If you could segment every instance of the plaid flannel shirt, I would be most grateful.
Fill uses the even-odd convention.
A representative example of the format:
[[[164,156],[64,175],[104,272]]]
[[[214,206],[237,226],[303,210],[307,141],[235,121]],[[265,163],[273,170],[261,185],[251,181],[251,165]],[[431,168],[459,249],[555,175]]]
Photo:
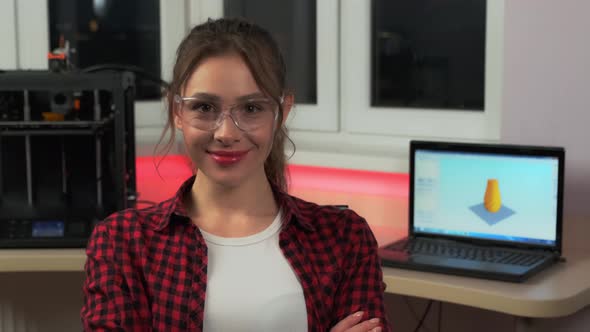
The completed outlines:
[[[84,302],[81,314],[84,329],[90,331],[202,331],[207,278],[207,247],[199,230],[187,215],[182,203],[184,197],[191,191],[194,176],[184,183],[173,198],[146,209],[130,209],[113,214],[97,225],[93,231],[87,246],[86,277],[83,288]],[[283,213],[283,226],[279,235],[279,245],[302,285],[306,306],[309,331],[327,331],[338,322],[352,313],[361,310],[365,312],[364,318],[380,317],[384,331],[390,331],[384,310],[382,272],[375,239],[366,221],[351,210],[343,210],[330,206],[320,206],[291,196],[273,187],[275,198]]]

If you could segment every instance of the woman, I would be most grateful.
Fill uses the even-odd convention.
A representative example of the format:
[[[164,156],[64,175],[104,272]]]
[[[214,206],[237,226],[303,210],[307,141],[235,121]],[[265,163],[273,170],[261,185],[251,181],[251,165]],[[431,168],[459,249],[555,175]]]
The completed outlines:
[[[353,212],[306,202],[286,194],[284,142],[287,137],[284,122],[293,105],[293,96],[285,91],[285,64],[276,43],[266,30],[238,19],[220,19],[195,26],[179,47],[172,82],[167,93],[169,116],[170,144],[174,139],[176,129],[182,132],[187,152],[198,169],[198,175],[187,180],[173,198],[148,209],[130,209],[114,214],[95,227],[87,248],[86,279],[84,286],[85,300],[81,315],[86,330],[96,330],[171,331],[175,330],[210,331],[377,331],[388,330],[383,303],[383,283],[376,242],[365,220]]]

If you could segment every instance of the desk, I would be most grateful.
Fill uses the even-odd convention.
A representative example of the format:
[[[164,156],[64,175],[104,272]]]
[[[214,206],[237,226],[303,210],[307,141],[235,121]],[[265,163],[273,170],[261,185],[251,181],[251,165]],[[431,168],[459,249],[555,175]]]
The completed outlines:
[[[586,252],[578,250],[565,250],[564,255],[568,261],[564,263],[559,263],[535,275],[523,283],[512,283],[441,274],[384,267],[383,272],[387,293],[417,297],[447,302],[505,313],[518,317],[517,331],[526,331],[527,318],[552,318],[570,315],[590,304],[590,255]],[[373,226],[379,245],[386,245],[390,240],[404,236],[404,230]]]
[[[0,252],[0,272],[45,272],[49,271],[72,272],[79,272],[84,270],[84,265],[86,258],[85,249],[77,248],[73,249],[2,249]]]
[[[511,283],[393,268],[383,268],[384,278],[387,293],[425,298],[459,304],[501,312],[521,317],[547,318],[565,316],[576,312],[590,303],[590,255],[579,251],[565,252],[568,262],[557,264],[539,273],[523,283]],[[0,255],[0,272],[82,271],[86,259],[84,249],[3,249]],[[403,236],[405,230],[379,226],[373,226],[379,245],[385,245],[389,240]]]
[[[590,304],[590,254],[574,250],[564,252],[568,262],[555,265],[534,276],[525,283],[512,283],[392,268],[384,268],[383,270],[387,293],[417,297],[453,303],[510,314],[518,317],[518,331],[526,331],[527,318],[550,318],[570,315]],[[85,256],[84,249],[3,249],[0,255],[0,272],[83,271]],[[381,226],[372,226],[379,244],[383,245],[394,239],[404,236],[407,230]]]

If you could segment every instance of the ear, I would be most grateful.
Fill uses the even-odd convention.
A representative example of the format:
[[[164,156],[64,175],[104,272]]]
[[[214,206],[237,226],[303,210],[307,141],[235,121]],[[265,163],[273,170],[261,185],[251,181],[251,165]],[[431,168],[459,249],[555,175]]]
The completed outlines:
[[[173,115],[173,121],[176,128],[177,129],[180,131],[182,131],[182,120],[179,107],[178,106],[176,103],[172,103],[173,107],[172,113],[173,112],[172,117]]]
[[[290,93],[289,93],[284,96],[283,105],[283,118],[282,125],[286,125],[285,124],[292,109],[294,105],[294,94]]]
[[[174,116],[174,124],[177,130],[182,131],[183,129],[182,125],[182,121],[178,114],[175,112],[173,116]]]

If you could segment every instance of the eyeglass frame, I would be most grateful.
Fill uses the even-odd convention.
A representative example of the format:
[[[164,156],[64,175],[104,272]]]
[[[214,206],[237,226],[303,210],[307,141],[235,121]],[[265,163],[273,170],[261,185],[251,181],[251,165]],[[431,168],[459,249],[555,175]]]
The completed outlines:
[[[215,126],[210,129],[200,129],[207,131],[214,131],[218,129],[222,124],[225,119],[225,117],[229,116],[234,124],[237,128],[244,132],[254,130],[258,128],[256,128],[247,130],[242,128],[234,117],[233,112],[236,106],[246,103],[251,102],[264,100],[266,101],[275,102],[271,99],[254,98],[243,101],[245,102],[232,104],[227,106],[228,111],[226,111],[222,108],[220,113],[218,117],[215,122]],[[173,97],[173,102],[182,106],[184,102],[189,101],[199,100],[199,98],[193,96],[183,97],[176,93]],[[273,123],[276,123],[279,114],[278,110],[273,110],[274,116]],[[284,98],[282,95],[280,98],[279,104],[275,105],[278,107],[284,102]]]

